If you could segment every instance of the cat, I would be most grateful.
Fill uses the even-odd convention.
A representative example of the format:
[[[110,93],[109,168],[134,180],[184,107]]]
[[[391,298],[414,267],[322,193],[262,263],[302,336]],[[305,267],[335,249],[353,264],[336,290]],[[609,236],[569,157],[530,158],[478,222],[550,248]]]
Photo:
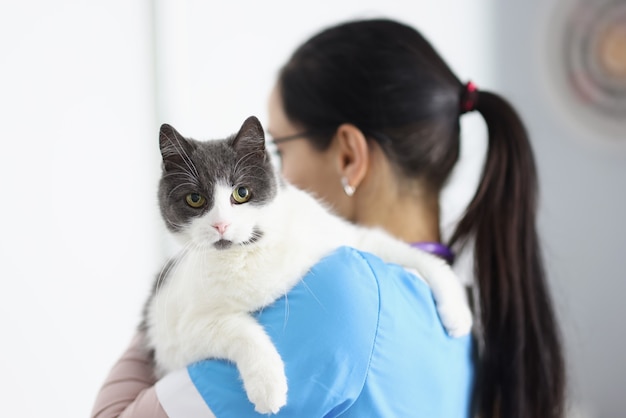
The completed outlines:
[[[251,116],[244,121],[238,133],[225,139],[199,141],[184,137],[171,126],[163,123],[159,136],[163,172],[157,190],[162,217],[167,227],[183,244],[181,252],[163,268],[144,307],[142,326],[146,336],[146,348],[153,352],[158,377],[199,360],[210,358],[228,359],[236,364],[248,397],[259,413],[275,413],[287,403],[287,383],[282,360],[270,339],[251,313],[271,304],[295,286],[313,265],[340,246],[349,246],[372,253],[387,261],[416,269],[431,287],[442,322],[450,335],[459,336],[470,332],[472,318],[462,286],[450,268],[443,260],[401,242],[380,229],[357,226],[335,215],[325,203],[288,183],[273,165],[266,147],[263,127],[256,117]]]

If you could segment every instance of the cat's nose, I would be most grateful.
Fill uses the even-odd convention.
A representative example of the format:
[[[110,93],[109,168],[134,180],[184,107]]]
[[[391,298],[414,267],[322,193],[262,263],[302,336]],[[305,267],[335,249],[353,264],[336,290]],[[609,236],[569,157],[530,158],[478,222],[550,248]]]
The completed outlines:
[[[223,235],[228,227],[230,226],[230,223],[223,222],[219,222],[212,225],[212,227],[216,229],[219,233],[221,235]]]

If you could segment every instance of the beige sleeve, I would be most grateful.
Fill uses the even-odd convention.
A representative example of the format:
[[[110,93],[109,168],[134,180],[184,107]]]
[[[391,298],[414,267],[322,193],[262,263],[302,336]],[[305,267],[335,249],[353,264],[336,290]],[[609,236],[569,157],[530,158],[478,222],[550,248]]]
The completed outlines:
[[[156,381],[152,369],[152,361],[147,353],[140,348],[141,335],[136,335],[129,347],[112,368],[110,372],[97,395],[91,414],[91,418],[168,418],[157,398],[154,385]]]

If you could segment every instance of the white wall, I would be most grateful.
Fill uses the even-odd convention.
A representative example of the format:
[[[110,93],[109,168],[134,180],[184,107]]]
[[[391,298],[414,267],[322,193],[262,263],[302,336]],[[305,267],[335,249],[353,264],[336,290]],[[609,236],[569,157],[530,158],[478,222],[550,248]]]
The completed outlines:
[[[155,272],[159,249],[154,187],[158,168],[157,127],[154,116],[149,3],[114,0],[103,2],[29,0],[0,3],[0,220],[0,331],[0,415],[7,417],[75,417],[88,416],[96,389],[131,334],[138,319],[140,298],[145,296],[149,277]]]
[[[220,137],[236,131],[245,117],[253,114],[266,121],[266,99],[278,69],[296,45],[321,27],[349,18],[380,15],[398,18],[418,26],[448,60],[461,79],[472,79],[485,87],[493,84],[487,1],[341,1],[291,2],[286,0],[226,2],[156,0],[156,55],[152,43],[152,1],[118,1],[100,2],[31,0],[0,4],[0,110],[2,141],[0,172],[0,263],[1,267],[0,328],[3,333],[0,349],[0,402],[3,416],[87,417],[100,383],[132,334],[151,280],[166,252],[155,196],[159,165],[157,143],[158,126],[165,122],[198,139]],[[467,138],[464,161],[471,169],[463,170],[445,198],[446,219],[453,219],[471,193],[482,145],[480,120],[470,116],[463,122]]]

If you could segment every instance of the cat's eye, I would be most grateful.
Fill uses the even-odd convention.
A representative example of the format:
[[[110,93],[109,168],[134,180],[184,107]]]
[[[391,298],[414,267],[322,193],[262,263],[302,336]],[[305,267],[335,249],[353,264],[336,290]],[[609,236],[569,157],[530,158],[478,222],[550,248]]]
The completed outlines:
[[[186,201],[188,205],[194,208],[199,208],[205,205],[206,201],[206,199],[201,194],[195,193],[191,193],[186,196]]]
[[[247,202],[250,198],[250,192],[247,187],[241,186],[234,189],[232,195],[233,198],[236,203],[243,203]]]

